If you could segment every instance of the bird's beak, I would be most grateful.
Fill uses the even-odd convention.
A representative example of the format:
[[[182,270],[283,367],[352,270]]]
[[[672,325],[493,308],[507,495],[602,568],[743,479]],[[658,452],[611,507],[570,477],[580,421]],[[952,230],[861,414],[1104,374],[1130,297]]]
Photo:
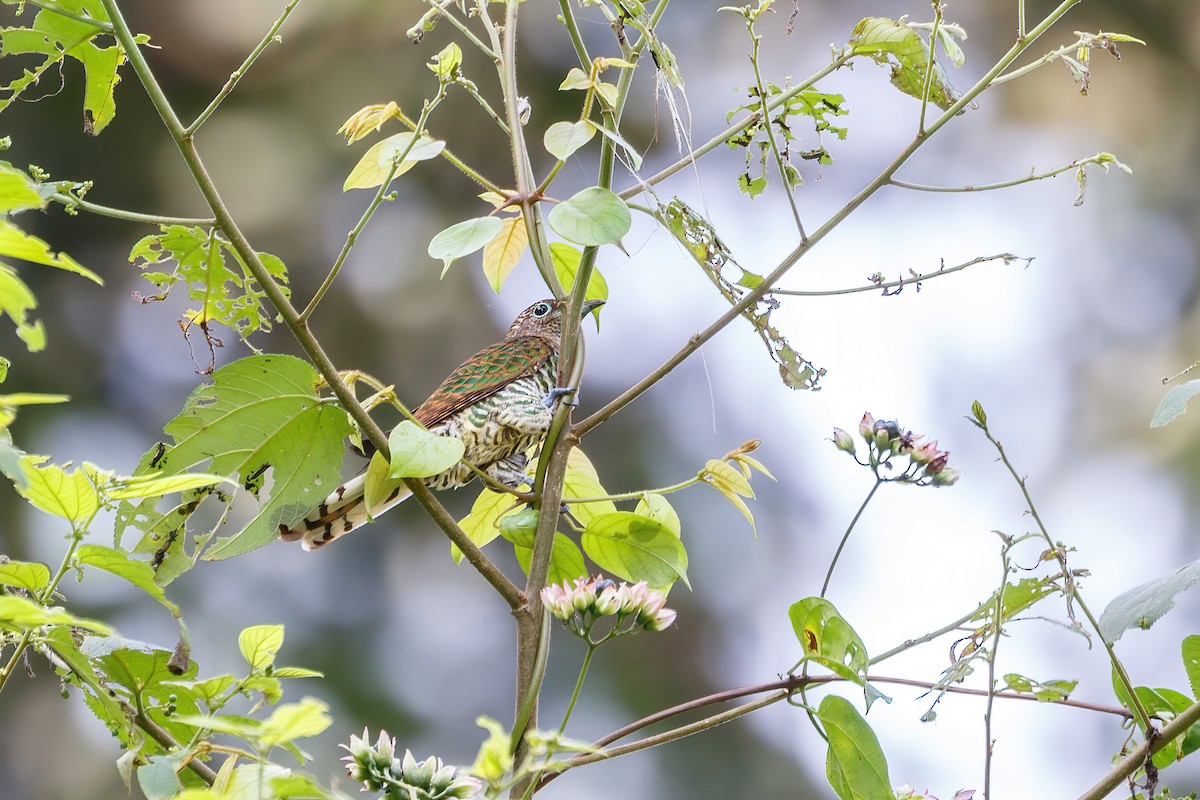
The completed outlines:
[[[582,305],[582,316],[584,316],[596,309],[604,305],[606,301],[602,300],[587,300]]]

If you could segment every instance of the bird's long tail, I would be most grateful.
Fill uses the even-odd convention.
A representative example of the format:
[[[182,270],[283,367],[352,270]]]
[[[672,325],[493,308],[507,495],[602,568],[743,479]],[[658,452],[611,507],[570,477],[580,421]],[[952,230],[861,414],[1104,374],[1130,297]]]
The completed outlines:
[[[409,497],[412,493],[402,482],[398,482],[382,502],[375,503],[368,511],[364,498],[365,474],[361,474],[340,486],[315,510],[289,528],[280,525],[280,534],[283,541],[300,540],[304,550],[312,551],[355,530]]]

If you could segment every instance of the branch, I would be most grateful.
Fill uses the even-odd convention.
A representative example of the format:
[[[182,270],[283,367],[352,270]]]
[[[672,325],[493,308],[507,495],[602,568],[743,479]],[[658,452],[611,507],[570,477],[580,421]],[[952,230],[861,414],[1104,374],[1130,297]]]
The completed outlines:
[[[1200,702],[1196,702],[1122,759],[1101,781],[1080,796],[1078,800],[1101,800],[1146,764],[1153,755],[1164,748],[1175,739],[1185,734],[1193,724],[1200,722]]]
[[[795,263],[878,190],[888,183],[896,171],[943,126],[961,112],[1011,63],[1055,22],[1081,0],[1063,0],[1029,35],[1018,40],[975,85],[968,90],[921,134],[917,135],[884,169],[881,173],[805,241],[801,243],[756,287],[706,329],[692,336],[682,348],[644,378],[604,407],[575,426],[574,433],[580,438],[597,425],[609,418],[638,397],[764,296]],[[829,70],[841,64],[836,60]]]
[[[63,192],[56,192],[47,199],[60,203],[66,208],[80,209],[97,215],[134,222],[156,225],[179,225],[191,227],[211,227],[217,223],[213,217],[205,218],[173,217],[148,214],[105,206],[84,200]]]
[[[1002,253],[994,255],[976,258],[964,263],[951,267],[942,267],[935,271],[923,274],[916,274],[911,277],[888,282],[883,281],[861,286],[828,290],[809,290],[775,289],[770,292],[775,295],[806,297],[824,297],[882,290],[886,293],[888,289],[897,288],[954,273],[982,263],[1000,260],[1007,262],[1022,260],[1028,265],[1034,259],[1022,257],[1009,253]]]
[[[113,28],[111,23],[71,11],[50,0],[26,0],[33,6],[46,10],[105,32],[112,32]]]
[[[240,80],[272,41],[277,39],[278,31],[301,0],[290,0],[280,16],[271,27],[263,38],[246,59],[230,76],[225,84],[211,102],[191,124],[183,131],[186,137],[191,138],[195,133],[216,110],[223,101],[234,89]]]
[[[1099,153],[1093,156],[1077,160],[1058,168],[1038,174],[1031,169],[1030,175],[1020,178],[986,184],[955,187],[946,187],[920,184],[894,179],[889,179],[889,184],[895,187],[924,192],[945,193],[964,193],[988,191],[1007,188],[1053,177],[1064,172],[1079,169],[1089,164],[1099,164],[1114,163],[1110,154]]]
[[[146,733],[155,741],[168,751],[181,749],[182,745],[171,736],[169,732],[147,717],[137,711],[127,703],[122,700],[121,705],[126,714]],[[211,767],[195,758],[187,760],[187,767],[207,784],[212,786],[217,778],[217,773]]]

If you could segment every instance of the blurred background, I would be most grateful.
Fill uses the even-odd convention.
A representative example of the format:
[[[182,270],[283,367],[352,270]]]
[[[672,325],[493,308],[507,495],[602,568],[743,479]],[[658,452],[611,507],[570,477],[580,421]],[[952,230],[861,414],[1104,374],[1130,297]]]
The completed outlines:
[[[853,430],[865,410],[937,439],[964,476],[953,489],[884,486],[860,522],[831,584],[830,598],[877,653],[969,612],[997,587],[999,538],[1032,530],[1018,489],[965,415],[977,398],[1028,485],[1053,536],[1073,547],[1072,566],[1092,570],[1081,591],[1095,610],[1125,590],[1200,557],[1194,526],[1198,411],[1153,432],[1147,425],[1168,377],[1196,360],[1200,104],[1200,5],[1165,1],[1087,0],[1032,49],[1030,58],[1070,42],[1074,30],[1125,32],[1148,42],[1094,55],[1091,94],[1082,97],[1065,66],[1055,63],[987,94],[901,168],[899,179],[950,186],[1007,180],[1111,150],[1134,174],[1092,172],[1081,208],[1073,173],[995,193],[930,195],[884,188],[788,274],[788,289],[839,289],[1007,251],[1034,262],[990,263],[886,297],[788,298],[773,318],[800,353],[828,370],[818,393],[787,390],[751,328],[740,320],[583,442],[610,492],[673,484],[751,437],[764,439],[758,455],[780,480],[755,479],[758,541],[737,511],[704,487],[670,497],[683,519],[693,589],[671,593],[679,624],[665,633],[623,640],[601,650],[568,734],[589,740],[663,707],[718,690],[774,679],[800,656],[786,613],[789,603],[817,593],[832,553],[872,479],[828,441],[834,426]],[[505,608],[471,569],[451,565],[446,542],[415,504],[405,504],[367,531],[314,555],[279,543],[232,561],[204,563],[168,588],[188,619],[202,676],[242,669],[235,634],[248,624],[284,622],[288,636],[279,662],[324,670],[325,680],[292,682],[286,700],[312,693],[331,702],[336,724],[308,746],[317,776],[339,775],[337,742],[383,726],[416,754],[470,764],[481,738],[476,714],[511,721],[513,628]],[[418,3],[308,0],[197,138],[223,197],[255,246],[285,260],[296,298],[311,297],[372,193],[341,193],[342,180],[372,140],[348,148],[335,129],[361,106],[395,100],[413,116],[436,85],[423,65],[452,37],[445,23],[415,47],[403,35],[422,12]],[[0,352],[14,361],[3,390],[69,393],[71,405],[24,408],[12,433],[24,450],[129,472],[199,381],[208,353],[175,325],[186,298],[142,306],[130,294],[149,290],[127,255],[148,227],[51,208],[19,222],[105,278],[104,289],[59,271],[21,265],[50,333],[46,353],[28,356],[8,325],[0,325]],[[415,405],[464,357],[496,339],[519,310],[546,293],[527,257],[497,297],[481,276],[478,254],[456,263],[442,279],[425,246],[436,231],[476,213],[474,186],[443,161],[431,161],[404,176],[361,239],[312,325],[337,366],[376,374]],[[160,214],[205,216],[206,209],[132,72],[122,72],[116,121],[96,139],[81,132],[82,73],[73,61],[0,117],[12,164],[36,163],[57,179],[94,180],[93,202]],[[823,777],[825,747],[800,710],[782,704],[708,734],[561,777],[546,797],[832,797]],[[606,248],[599,265],[612,291],[598,334],[589,322],[587,378],[580,413],[589,413],[645,375],[727,307],[672,238],[637,217],[623,255]],[[0,701],[0,798],[87,798],[120,795],[115,740],[40,667],[36,680],[17,679]],[[149,61],[185,120],[200,112],[281,11],[281,2],[126,0],[129,24],[153,37]],[[1101,777],[1126,736],[1113,716],[1010,701],[996,706],[994,797],[1074,797]],[[912,139],[920,104],[889,86],[886,69],[861,61],[818,85],[846,96],[848,139],[825,139],[833,166],[804,165],[797,203],[810,232],[843,205]],[[928,725],[920,690],[883,686],[895,700],[870,710],[896,785],[909,782],[945,798],[983,784],[983,700],[949,696]],[[696,1],[672,4],[658,29],[686,77],[685,126],[697,144],[719,132],[753,80],[741,18]],[[721,149],[658,188],[706,213],[741,265],[765,275],[795,246],[794,226],[777,180],[754,202],[735,189],[743,155]],[[764,79],[780,83],[816,72],[864,15],[929,17],[929,4],[910,0],[803,2],[788,36],[789,2],[761,22]],[[546,125],[577,116],[579,95],[555,90],[575,58],[549,0],[523,4],[520,79],[534,109],[528,132],[540,174],[553,162],[538,146]],[[1075,698],[1114,704],[1103,647],[1042,620],[1013,623],[1000,646],[998,672],[1080,680]],[[1127,633],[1117,646],[1137,684],[1186,689],[1177,642],[1198,629],[1199,593],[1150,630]],[[172,619],[124,585],[97,575],[64,588],[77,609],[113,622],[124,636],[172,645]],[[509,156],[478,107],[457,91],[429,124],[461,158],[508,186]],[[963,90],[1012,44],[1016,3],[950,3],[945,18],[967,28],[967,64],[949,76]],[[647,60],[636,81],[623,132],[647,152],[645,175],[677,157],[668,108]],[[57,564],[64,531],[0,485],[0,553]],[[561,717],[583,650],[557,634],[542,711],[546,726]],[[885,664],[880,673],[934,681],[947,664],[951,636]],[[595,142],[570,162],[552,192],[559,198],[594,182]],[[592,54],[616,54],[610,29],[593,13],[580,23]],[[465,71],[488,97],[497,97],[492,66],[466,47]],[[1200,767],[1185,762],[1162,775],[1178,794],[1200,788]],[[286,330],[252,339],[266,351],[298,352]],[[234,334],[221,331],[220,364],[249,354]],[[444,496],[453,512],[465,515],[475,491]],[[1063,621],[1062,598],[1050,598],[1035,613]],[[1032,568],[1041,548],[1033,544],[1016,558]],[[1031,22],[1055,4],[1028,0]],[[801,150],[816,145],[811,131],[797,126]],[[494,557],[518,573],[499,544]]]

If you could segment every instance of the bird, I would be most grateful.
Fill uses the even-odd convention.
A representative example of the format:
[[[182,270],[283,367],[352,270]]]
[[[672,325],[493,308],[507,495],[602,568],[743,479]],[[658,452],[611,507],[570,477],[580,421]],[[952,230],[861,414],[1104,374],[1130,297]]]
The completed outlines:
[[[432,491],[462,487],[477,477],[470,464],[496,482],[514,489],[527,481],[525,475],[531,449],[541,444],[550,426],[556,399],[575,394],[575,388],[557,387],[559,353],[566,300],[542,299],[521,312],[500,341],[477,352],[457,367],[425,401],[413,411],[414,418],[434,434],[461,438],[465,448],[463,458],[453,467],[421,480]],[[280,536],[283,541],[300,540],[304,550],[315,550],[365,525],[375,517],[406,499],[412,491],[400,481],[387,497],[368,509],[364,498],[366,475],[362,473],[335,489],[317,508],[292,526],[280,524]],[[603,300],[584,301],[583,315],[603,304]]]

